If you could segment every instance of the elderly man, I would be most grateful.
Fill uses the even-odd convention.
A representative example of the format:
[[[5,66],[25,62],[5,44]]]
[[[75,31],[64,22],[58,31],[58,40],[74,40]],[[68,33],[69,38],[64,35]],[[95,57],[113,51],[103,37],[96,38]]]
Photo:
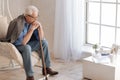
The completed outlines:
[[[29,6],[25,9],[25,13],[24,14],[19,16],[10,22],[8,31],[6,39],[10,42],[14,44],[21,54],[22,55],[24,67],[26,74],[27,77],[26,80],[34,80],[34,77],[33,72],[34,74],[31,63],[31,58],[30,56],[32,51],[39,51],[39,49],[40,47],[38,34],[40,34],[40,36],[42,40],[42,45],[44,53],[44,57],[45,61],[46,69],[47,74],[54,75],[58,74],[58,72],[57,71],[53,71],[50,67],[51,66],[50,63],[50,58],[49,54],[47,41],[46,41],[44,37],[44,33],[42,27],[42,25],[37,21],[39,10],[34,6]],[[43,68],[42,70],[42,74],[45,75],[44,70]],[[40,54],[39,56],[41,56]]]

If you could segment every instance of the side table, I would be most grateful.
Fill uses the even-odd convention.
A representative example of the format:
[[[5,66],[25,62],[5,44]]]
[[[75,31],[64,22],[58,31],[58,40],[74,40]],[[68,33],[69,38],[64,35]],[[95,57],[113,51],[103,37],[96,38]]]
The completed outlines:
[[[97,63],[93,61],[93,57],[91,55],[90,57],[84,58],[83,61],[83,78],[85,78],[91,80],[120,80],[120,74],[119,76],[120,72],[120,63],[115,62],[117,63],[116,64],[112,64],[112,63],[107,64]],[[120,58],[119,58],[115,61],[120,61]]]

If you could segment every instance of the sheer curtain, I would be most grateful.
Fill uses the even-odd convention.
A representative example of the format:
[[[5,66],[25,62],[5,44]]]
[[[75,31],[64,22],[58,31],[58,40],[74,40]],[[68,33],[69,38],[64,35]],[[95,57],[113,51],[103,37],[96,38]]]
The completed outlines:
[[[55,58],[59,58],[67,61],[73,60],[77,60],[80,59],[81,53],[81,46],[83,45],[84,39],[84,0],[56,0],[56,4],[55,17],[55,24],[54,41],[54,56]]]

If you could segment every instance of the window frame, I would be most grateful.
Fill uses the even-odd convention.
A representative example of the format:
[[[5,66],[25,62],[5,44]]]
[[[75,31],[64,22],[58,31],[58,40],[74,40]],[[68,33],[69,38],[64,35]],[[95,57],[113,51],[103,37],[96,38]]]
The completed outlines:
[[[85,42],[86,44],[92,44],[92,43],[88,42],[88,35],[87,34],[88,34],[87,28],[88,29],[88,26],[89,24],[99,25],[100,31],[99,31],[99,42],[98,45],[101,45],[101,34],[102,32],[101,32],[101,26],[114,27],[115,28],[115,36],[114,36],[115,38],[114,38],[114,43],[113,44],[116,44],[116,38],[117,38],[117,29],[120,29],[120,26],[117,26],[117,20],[119,19],[117,17],[118,17],[118,5],[120,5],[120,2],[118,2],[118,0],[116,0],[116,2],[105,2],[101,0],[99,1],[93,1],[93,0],[85,0],[85,30],[86,30],[86,34],[85,34]],[[101,17],[102,17],[102,5],[103,3],[106,3],[106,4],[115,4],[115,8],[116,10],[115,10],[116,12],[115,12],[115,25],[114,26],[113,25],[106,25],[106,24],[103,24],[101,23],[102,22]],[[100,18],[99,18],[99,23],[90,22],[88,21],[89,15],[88,14],[89,14],[89,3],[100,3],[100,16],[99,16]],[[106,46],[104,46],[105,48]],[[95,43],[96,44],[96,43]],[[112,45],[112,44],[111,45]]]

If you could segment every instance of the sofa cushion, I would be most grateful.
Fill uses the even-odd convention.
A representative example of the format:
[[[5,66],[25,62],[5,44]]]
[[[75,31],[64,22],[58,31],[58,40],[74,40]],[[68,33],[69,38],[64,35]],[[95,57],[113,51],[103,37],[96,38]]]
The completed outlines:
[[[7,17],[1,16],[0,17],[0,38],[5,38],[7,33],[8,25],[7,21]]]

